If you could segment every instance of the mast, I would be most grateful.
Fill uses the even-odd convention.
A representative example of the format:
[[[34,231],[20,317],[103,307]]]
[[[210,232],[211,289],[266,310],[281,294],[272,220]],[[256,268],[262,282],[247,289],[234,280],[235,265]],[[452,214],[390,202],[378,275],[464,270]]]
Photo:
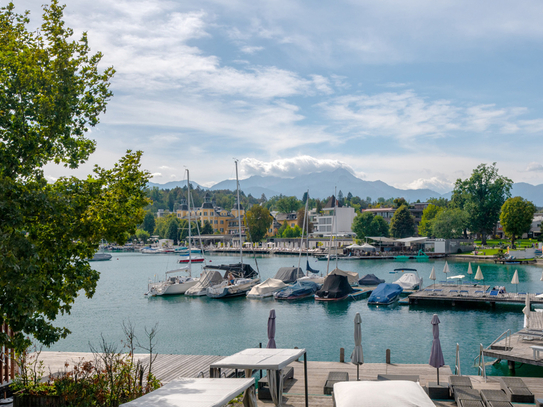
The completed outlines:
[[[237,196],[238,224],[239,233],[240,255],[240,262],[241,266],[243,264],[242,243],[241,221],[240,210],[240,199],[239,190],[238,169],[238,162],[239,161],[235,160],[236,176]]]
[[[303,235],[305,230],[306,224],[307,212],[308,206],[308,202],[309,196],[308,194],[309,190],[307,190],[307,195],[305,208],[304,213],[303,225],[301,238],[300,245],[299,255],[298,264],[298,268],[300,268],[301,258],[302,252],[302,248],[304,237]]]
[[[191,277],[191,216],[190,195],[190,186],[189,175],[189,171],[190,170],[186,169],[187,175],[187,192],[188,214],[188,238],[189,236],[188,245],[189,256],[188,269],[189,277]]]
[[[337,187],[335,187],[334,214],[335,237],[335,262],[336,270],[338,267],[338,241],[337,236],[338,232],[337,225],[337,210],[338,206],[337,195]]]

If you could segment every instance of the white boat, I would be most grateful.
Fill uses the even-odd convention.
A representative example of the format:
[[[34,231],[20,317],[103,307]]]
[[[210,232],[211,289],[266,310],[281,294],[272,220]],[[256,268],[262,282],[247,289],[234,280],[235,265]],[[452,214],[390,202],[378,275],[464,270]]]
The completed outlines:
[[[169,271],[166,274],[164,281],[154,282],[149,282],[147,295],[151,296],[174,295],[184,294],[187,290],[197,284],[199,280],[188,276],[179,276],[179,274],[188,271],[188,267]]]
[[[165,253],[165,250],[161,248],[148,246],[149,247],[144,247],[141,249],[140,250],[141,253],[146,254],[160,254]]]
[[[423,284],[423,278],[419,276],[416,269],[396,269],[395,272],[403,272],[403,275],[397,280],[392,283],[399,285],[403,290],[418,290],[422,288]]]
[[[185,294],[187,296],[206,296],[207,292],[207,288],[221,283],[223,280],[223,278],[219,271],[215,269],[209,269],[205,268],[201,274],[198,282],[186,291]]]
[[[260,299],[270,297],[272,297],[274,293],[278,291],[287,286],[284,282],[278,279],[268,278],[263,282],[253,287],[247,294],[247,298]]]
[[[205,259],[203,256],[199,255],[191,255],[193,254],[189,255],[181,256],[181,257],[178,261],[178,263],[184,264],[189,263],[201,263],[205,261]]]

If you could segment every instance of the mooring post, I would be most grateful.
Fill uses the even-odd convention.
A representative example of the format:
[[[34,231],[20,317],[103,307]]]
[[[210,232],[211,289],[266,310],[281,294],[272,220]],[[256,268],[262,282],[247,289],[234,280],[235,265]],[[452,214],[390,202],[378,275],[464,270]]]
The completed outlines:
[[[508,366],[510,371],[512,375],[515,375],[515,362],[510,360],[508,362]]]
[[[386,364],[391,364],[391,353],[390,349],[386,349]]]
[[[344,348],[340,348],[340,363],[344,363],[345,359],[345,352]]]

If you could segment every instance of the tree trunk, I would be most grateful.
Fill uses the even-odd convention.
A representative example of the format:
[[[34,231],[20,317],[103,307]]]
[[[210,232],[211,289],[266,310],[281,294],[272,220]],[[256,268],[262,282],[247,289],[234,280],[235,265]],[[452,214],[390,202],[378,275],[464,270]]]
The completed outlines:
[[[487,231],[483,230],[481,232],[481,239],[482,243],[481,244],[482,246],[486,245],[486,240],[487,242],[486,236],[486,232]]]

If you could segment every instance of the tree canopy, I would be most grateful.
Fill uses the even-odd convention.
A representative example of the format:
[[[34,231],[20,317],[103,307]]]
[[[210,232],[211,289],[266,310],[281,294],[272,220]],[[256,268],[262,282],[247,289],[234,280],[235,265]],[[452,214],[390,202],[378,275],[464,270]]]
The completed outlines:
[[[148,203],[144,190],[150,175],[140,169],[141,152],[129,152],[110,170],[96,166],[88,178],[63,177],[51,184],[46,181],[42,168],[50,162],[75,169],[95,151],[95,142],[87,137],[88,128],[97,125],[110,97],[109,81],[114,72],[112,67],[99,72],[100,53],[90,54],[86,33],[78,40],[71,40],[73,33],[63,22],[63,8],[56,0],[52,0],[50,5],[45,5],[41,30],[28,31],[29,13],[17,14],[13,2],[0,9],[0,251],[0,307],[3,319],[17,334],[12,341],[4,335],[0,336],[0,343],[22,350],[30,343],[26,338],[29,334],[45,345],[49,345],[66,336],[70,330],[53,325],[58,313],[69,313],[76,297],[81,290],[90,298],[94,294],[99,275],[88,263],[102,239],[123,243],[143,220],[144,208]]]
[[[406,204],[399,207],[395,212],[391,220],[390,231],[391,237],[399,238],[403,238],[413,236],[415,232],[415,227],[414,218],[411,214]]]
[[[433,221],[437,214],[443,210],[443,208],[439,206],[433,204],[429,204],[423,211],[422,215],[421,220],[418,226],[418,235],[423,236],[429,237],[433,236],[433,229],[432,225]]]
[[[258,205],[254,205],[246,212],[245,221],[245,225],[247,228],[247,232],[251,241],[254,242],[258,242],[262,240],[265,236],[269,227],[272,223],[273,219],[268,209],[262,206]]]
[[[515,197],[513,198],[509,198],[503,205],[501,209],[500,221],[504,234],[511,239],[511,244],[514,249],[515,243],[516,238],[521,237],[524,233],[528,233],[530,230],[534,215],[536,211],[535,204],[520,197]]]
[[[493,230],[499,219],[501,208],[505,201],[510,195],[512,184],[511,180],[498,174],[498,170],[495,162],[492,165],[480,164],[472,173],[471,177],[465,180],[457,179],[452,198],[453,204],[466,210],[468,217],[469,229],[473,231],[481,234],[482,244],[486,244],[486,240],[487,234]]]
[[[461,237],[468,221],[466,212],[458,208],[454,208],[452,209],[443,209],[437,213],[431,224],[432,230],[432,235],[438,238],[446,239],[459,238]]]

